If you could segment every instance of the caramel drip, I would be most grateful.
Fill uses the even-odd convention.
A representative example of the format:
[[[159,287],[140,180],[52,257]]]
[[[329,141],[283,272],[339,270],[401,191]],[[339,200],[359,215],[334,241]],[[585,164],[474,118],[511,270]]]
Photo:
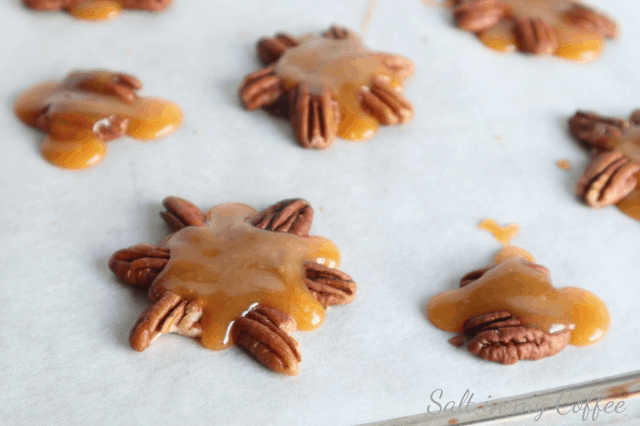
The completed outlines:
[[[67,10],[69,14],[77,18],[85,20],[95,20],[100,21],[109,20],[119,16],[122,10],[122,5],[119,1],[111,0],[87,0]]]
[[[567,0],[500,0],[500,3],[510,5],[512,9],[511,16],[529,18],[541,18],[557,29],[559,45],[554,55],[579,62],[586,62],[594,59],[601,53],[603,41],[601,36],[593,32],[583,30],[570,26],[564,16],[571,7],[573,3]],[[483,44],[492,49],[503,52],[515,50],[517,43],[514,34],[514,23],[510,20],[504,19],[496,25],[478,35]]]
[[[503,256],[503,260],[475,281],[461,288],[442,292],[428,301],[427,316],[434,325],[444,330],[454,332],[462,332],[464,322],[475,316],[498,311],[507,311],[518,317],[523,325],[535,327],[550,333],[571,329],[571,344],[580,346],[592,344],[599,340],[607,333],[610,323],[609,313],[605,305],[597,296],[581,288],[568,287],[556,289],[552,285],[550,277],[547,271],[520,256],[511,257]]]
[[[321,94],[326,86],[331,90],[340,106],[341,118],[337,136],[351,140],[361,140],[371,137],[379,127],[379,122],[363,110],[360,104],[358,94],[360,87],[370,85],[373,75],[387,75],[391,77],[393,86],[400,86],[400,78],[389,73],[374,53],[368,51],[355,36],[337,40],[309,35],[303,38],[298,46],[286,50],[276,65],[275,72],[284,82],[285,86],[292,87],[300,83],[306,83],[310,93]]]
[[[20,94],[14,105],[14,110],[19,119],[29,126],[42,128],[43,124],[39,125],[38,119],[46,108],[48,117],[46,126],[48,133],[41,146],[41,153],[48,161],[60,167],[72,169],[79,169],[93,166],[103,158],[106,152],[105,142],[97,135],[102,127],[108,128],[115,119],[128,119],[130,123],[126,133],[133,138],[145,140],[157,139],[172,132],[182,123],[182,113],[178,106],[170,102],[160,99],[136,97],[132,104],[125,104],[117,98],[87,91],[63,90],[59,83],[47,82],[35,86]]]
[[[483,229],[493,234],[496,240],[501,243],[505,247],[509,245],[510,241],[518,235],[519,231],[519,226],[516,224],[511,224],[504,227],[500,227],[496,221],[492,219],[485,219],[480,223],[479,228]]]
[[[187,227],[173,235],[166,244],[170,251],[170,261],[150,289],[150,297],[158,300],[167,289],[186,299],[195,300],[204,308],[201,322],[203,329],[202,342],[205,347],[215,350],[220,350],[232,345],[227,336],[232,321],[257,303],[262,303],[290,314],[294,317],[300,330],[311,330],[320,326],[324,319],[324,309],[308,291],[303,281],[304,273],[303,261],[314,261],[336,267],[340,260],[339,251],[333,243],[321,237],[302,238],[288,233],[279,233],[257,229],[245,221],[259,212],[246,205],[237,203],[230,203],[215,207],[208,212],[206,225],[199,227]]]
[[[615,205],[624,213],[632,218],[636,220],[640,220],[640,181],[635,190],[631,192],[628,196]]]

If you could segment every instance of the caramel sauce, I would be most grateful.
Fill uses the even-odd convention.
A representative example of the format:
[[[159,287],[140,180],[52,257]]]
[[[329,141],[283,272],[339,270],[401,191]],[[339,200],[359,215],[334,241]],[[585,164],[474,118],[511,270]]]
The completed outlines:
[[[203,327],[202,344],[209,349],[220,350],[229,347],[232,343],[228,337],[230,326],[235,319],[257,303],[263,303],[292,315],[295,319],[300,330],[312,330],[320,326],[324,320],[325,310],[308,291],[303,281],[304,272],[303,261],[315,261],[330,266],[337,266],[340,261],[339,251],[333,243],[321,237],[309,237],[303,238],[287,233],[279,233],[258,229],[248,223],[247,219],[256,215],[257,211],[247,205],[236,203],[228,203],[213,208],[206,214],[207,222],[203,227],[187,227],[177,232],[165,244],[170,250],[170,261],[151,286],[150,298],[158,300],[167,289],[184,298],[197,301],[203,308],[203,315],[200,321]]]
[[[603,43],[602,37],[593,32],[583,30],[570,26],[564,15],[571,7],[573,2],[566,0],[500,0],[500,3],[512,6],[511,16],[531,18],[541,18],[557,29],[557,33],[559,40],[559,46],[554,55],[579,62],[585,62],[595,59],[601,52]],[[517,43],[513,30],[514,24],[511,20],[504,19],[495,26],[479,34],[480,41],[488,47],[495,50],[504,52],[515,50]]]
[[[68,9],[69,14],[79,19],[88,20],[98,20],[100,21],[109,20],[119,16],[123,8],[121,3],[119,1],[111,0],[88,0]]]
[[[398,76],[390,74],[375,55],[366,49],[356,37],[337,40],[311,35],[307,35],[298,46],[287,49],[275,66],[275,73],[284,80],[286,86],[292,87],[300,83],[306,83],[310,93],[321,94],[326,86],[331,90],[340,106],[341,118],[337,136],[350,140],[362,140],[371,137],[379,127],[379,122],[361,108],[358,97],[360,87],[369,85],[374,75],[386,75],[392,77],[392,85],[397,87],[401,84]]]
[[[597,296],[583,289],[571,287],[554,289],[547,269],[534,264],[521,255],[525,250],[508,247],[503,250],[512,250],[510,255],[501,254],[498,262],[494,261],[495,266],[475,281],[461,288],[442,292],[429,301],[426,314],[430,321],[437,327],[450,332],[462,332],[464,321],[476,316],[497,311],[507,311],[518,317],[523,325],[539,328],[549,333],[553,333],[571,329],[571,344],[579,346],[589,345],[598,341],[607,333],[610,323],[609,313],[605,305]]]
[[[99,137],[99,131],[103,126],[108,128],[115,118],[130,120],[126,134],[136,139],[149,140],[156,139],[174,131],[182,122],[182,113],[178,106],[170,102],[160,99],[136,97],[130,105],[115,97],[83,90],[65,89],[62,84],[55,82],[47,82],[35,86],[20,94],[14,105],[15,112],[21,121],[32,127],[37,127],[38,118],[42,116],[43,111],[47,108],[47,135],[41,144],[41,152],[45,159],[57,166],[72,169],[79,169],[93,166],[105,156],[106,150],[105,141]],[[95,72],[98,77],[94,84],[97,88],[113,74],[105,72]]]
[[[501,243],[505,247],[509,245],[510,241],[518,235],[519,231],[519,226],[516,224],[511,224],[504,227],[500,227],[496,221],[492,219],[485,219],[480,223],[479,228],[483,229],[493,234],[497,241]]]

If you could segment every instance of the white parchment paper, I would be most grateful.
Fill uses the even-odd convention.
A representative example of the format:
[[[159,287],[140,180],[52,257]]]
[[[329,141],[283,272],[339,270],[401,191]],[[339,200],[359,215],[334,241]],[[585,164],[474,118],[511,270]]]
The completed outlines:
[[[104,23],[82,23],[63,13],[33,13],[13,0],[0,3],[0,130],[0,423],[9,425],[76,424],[342,425],[363,423],[426,412],[433,392],[442,388],[442,403],[458,400],[468,388],[478,401],[501,398],[628,372],[640,369],[638,329],[640,225],[613,208],[592,211],[575,198],[573,185],[590,158],[568,133],[566,121],[578,108],[624,117],[640,105],[640,62],[638,58],[640,3],[622,0],[591,0],[619,20],[623,37],[609,44],[599,61],[586,65],[516,54],[502,55],[486,50],[471,34],[454,29],[448,10],[416,0],[379,0],[364,41],[372,49],[399,53],[414,60],[416,70],[404,93],[415,105],[416,117],[406,126],[383,128],[370,142],[354,143],[339,140],[325,152],[302,150],[294,140],[289,124],[262,111],[246,112],[236,93],[243,76],[259,68],[254,48],[257,39],[285,30],[295,35],[322,31],[334,22],[359,30],[368,0],[308,2],[247,0],[230,2],[178,0],[163,14],[125,12],[119,19]],[[343,251],[342,267],[360,286],[352,305],[330,308],[325,324],[313,333],[297,333],[303,359],[298,377],[281,377],[263,368],[239,349],[211,353],[193,340],[179,336],[164,336],[141,354],[128,347],[129,330],[148,303],[144,294],[119,282],[106,267],[112,252],[141,242],[156,243],[168,231],[158,215],[162,199],[170,194],[189,199],[202,208],[237,200],[261,209],[284,198],[304,197],[317,209],[312,233],[330,237]],[[513,243],[529,250],[551,270],[556,286],[579,286],[598,294],[610,308],[613,326],[604,340],[590,347],[570,347],[551,359],[505,367],[482,361],[446,343],[452,335],[435,328],[424,317],[425,304],[435,293],[454,287],[464,273],[487,264],[500,247],[490,234],[475,228],[486,217],[520,225],[522,231]],[[186,118],[180,130],[160,141],[144,143],[125,138],[109,143],[106,160],[93,169],[77,172],[53,168],[38,154],[42,133],[20,124],[11,111],[18,92],[45,79],[62,78],[72,69],[103,68],[136,74],[145,84],[142,94],[168,98],[182,106]],[[565,157],[574,168],[565,172],[554,164]]]

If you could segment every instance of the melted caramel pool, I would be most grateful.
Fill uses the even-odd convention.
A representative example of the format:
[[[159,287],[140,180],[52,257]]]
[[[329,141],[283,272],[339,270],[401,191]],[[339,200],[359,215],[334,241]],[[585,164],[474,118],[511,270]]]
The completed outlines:
[[[171,102],[160,99],[135,97],[131,103],[126,103],[116,97],[74,88],[65,88],[64,83],[46,82],[35,86],[20,94],[15,103],[14,110],[19,119],[29,126],[43,129],[48,133],[41,145],[41,152],[46,160],[57,166],[70,169],[80,169],[90,167],[96,164],[105,156],[106,150],[105,142],[100,136],[101,129],[111,127],[115,121],[127,120],[126,134],[136,139],[149,140],[157,139],[174,131],[182,123],[182,113],[179,107]],[[112,79],[115,74],[100,71],[91,73],[94,87],[99,88]],[[46,123],[40,122],[46,116]]]
[[[170,250],[170,261],[152,285],[149,297],[158,300],[165,291],[169,290],[184,298],[197,301],[203,308],[203,315],[200,321],[203,327],[202,344],[209,349],[222,350],[233,344],[227,336],[233,320],[257,303],[263,303],[294,316],[299,330],[312,330],[320,326],[324,320],[325,309],[309,292],[303,281],[305,261],[314,261],[336,267],[340,261],[339,251],[333,243],[321,237],[300,237],[287,233],[279,233],[257,229],[246,221],[259,212],[246,205],[234,203],[216,206],[207,213],[207,223],[201,227],[187,227],[174,234],[166,244]]]
[[[373,75],[384,75],[390,77],[392,86],[400,87],[400,76],[391,74],[382,64],[375,54],[367,50],[356,37],[337,40],[312,35],[308,35],[302,39],[298,46],[287,49],[275,66],[275,73],[283,79],[285,85],[292,87],[302,82],[308,84],[309,92],[320,95],[326,86],[331,90],[340,106],[340,123],[337,136],[350,140],[362,140],[371,137],[379,126],[379,121],[364,111],[359,104],[358,94],[361,87],[370,85]]]

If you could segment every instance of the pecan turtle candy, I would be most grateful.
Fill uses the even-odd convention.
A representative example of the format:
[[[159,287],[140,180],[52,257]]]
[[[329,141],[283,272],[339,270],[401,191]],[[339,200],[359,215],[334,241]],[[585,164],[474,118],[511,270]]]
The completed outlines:
[[[595,59],[601,52],[604,39],[617,37],[617,26],[611,19],[576,0],[454,0],[452,12],[458,27],[475,33],[487,47],[500,51],[509,51],[516,49],[526,53],[540,55],[554,55],[581,62]]]
[[[127,135],[137,139],[150,140],[162,137],[174,131],[182,123],[182,113],[179,107],[171,102],[156,98],[146,98],[138,96],[137,91],[142,89],[142,83],[136,78],[127,74],[101,70],[72,72],[61,82],[46,82],[35,86],[20,94],[14,105],[15,112],[19,119],[29,126],[43,131],[47,134],[42,143],[40,149],[45,159],[56,166],[72,169],[86,168],[93,166],[102,160],[106,154],[106,142]]]
[[[287,111],[297,140],[304,148],[325,149],[332,145],[337,136],[352,140],[362,140],[372,136],[380,124],[389,125],[408,122],[413,116],[413,105],[401,94],[401,83],[413,73],[413,65],[409,60],[395,55],[372,52],[365,48],[356,34],[340,26],[334,26],[320,36],[308,35],[298,38],[282,33],[260,40],[257,46],[258,54],[266,67],[245,77],[239,91],[240,97],[246,109],[253,110],[264,107]]]
[[[273,371],[296,376],[301,359],[297,343],[290,334],[297,329],[313,330],[322,324],[326,307],[349,303],[354,299],[357,286],[349,276],[335,268],[340,260],[339,252],[333,243],[321,237],[309,236],[314,210],[302,199],[284,200],[259,213],[248,205],[232,203],[216,206],[204,214],[192,203],[176,197],[167,197],[163,203],[167,211],[160,214],[174,232],[156,245],[142,244],[116,252],[109,261],[109,266],[118,278],[128,284],[147,288],[152,306],[142,313],[130,333],[130,344],[136,351],[143,351],[160,335],[173,332],[198,339],[209,349],[220,350],[235,344],[245,348],[260,362]]]
[[[121,13],[122,9],[129,9],[153,11],[162,11],[171,4],[171,0],[23,0],[23,4],[28,8],[41,11],[57,11],[64,10],[76,18],[88,20],[105,20],[115,18]]]
[[[548,269],[536,263],[531,254],[517,247],[507,246],[496,257],[491,265],[471,272],[462,277],[459,289],[446,291],[435,296],[429,302],[426,314],[430,321],[439,328],[461,334],[449,340],[452,345],[461,346],[467,341],[467,351],[483,359],[504,364],[514,364],[521,360],[537,360],[555,355],[561,351],[569,344],[581,346],[595,343],[607,333],[610,322],[609,312],[604,304],[597,296],[583,289],[568,287],[556,289],[552,285]]]
[[[626,214],[635,219],[640,221],[640,189],[638,184],[640,177],[640,109],[631,114],[630,119],[607,118],[594,113],[578,111],[569,121],[570,129],[578,139],[591,149],[592,159],[577,182],[576,187],[576,194],[584,200],[586,204],[592,207],[603,207],[615,204]]]

